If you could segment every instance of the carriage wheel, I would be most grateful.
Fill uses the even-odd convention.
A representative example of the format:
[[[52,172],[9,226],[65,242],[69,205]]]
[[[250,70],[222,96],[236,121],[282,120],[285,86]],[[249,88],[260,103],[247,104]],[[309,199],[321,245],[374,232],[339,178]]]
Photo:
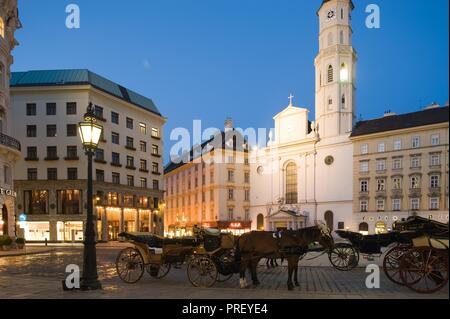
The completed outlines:
[[[404,254],[400,263],[400,276],[404,284],[410,289],[419,293],[433,293],[443,288],[448,282],[448,251],[437,250],[429,247],[417,247],[419,248],[414,248]]]
[[[349,271],[357,267],[359,262],[359,254],[357,250],[350,244],[346,244],[340,243],[342,244],[336,244],[333,248],[329,254],[329,259],[334,268],[341,271]]]
[[[229,280],[233,277],[233,274],[226,275],[226,276],[219,273],[217,278],[217,282],[221,283],[225,282]]]
[[[198,256],[190,259],[187,266],[187,272],[188,278],[192,285],[196,287],[207,288],[212,287],[217,280],[218,276],[217,268],[213,260],[208,256]]]
[[[400,285],[404,285],[402,280],[400,277],[400,261],[402,257],[411,247],[409,246],[396,246],[391,249],[387,252],[383,261],[383,269],[388,279],[395,283]]]
[[[154,278],[159,279],[166,277],[169,272],[171,268],[171,264],[167,263],[166,264],[162,264],[158,266],[154,265],[149,265],[146,267],[146,271]]]
[[[133,248],[128,247],[122,250],[119,254],[116,259],[116,268],[119,278],[126,283],[130,284],[135,283],[140,280],[144,272],[144,261],[139,251]]]

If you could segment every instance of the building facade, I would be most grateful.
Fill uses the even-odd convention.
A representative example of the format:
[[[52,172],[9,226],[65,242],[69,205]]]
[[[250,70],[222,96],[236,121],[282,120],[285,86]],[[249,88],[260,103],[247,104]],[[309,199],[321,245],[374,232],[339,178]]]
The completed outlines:
[[[250,219],[250,168],[248,157],[247,145],[240,134],[233,130],[232,124],[229,120],[224,132],[204,143],[200,147],[194,148],[187,154],[187,160],[170,162],[165,169],[166,202],[165,227],[165,235],[178,237],[192,234],[192,227],[197,226],[220,229],[225,232],[231,232],[238,235],[250,231],[251,224]]]
[[[11,86],[14,132],[22,143],[22,158],[15,167],[16,211],[20,217],[20,228],[28,241],[74,241],[83,240],[87,204],[87,164],[78,131],[78,124],[82,120],[88,104],[93,102],[98,123],[103,126],[103,134],[94,158],[93,170],[94,182],[94,213],[97,219],[97,229],[98,239],[103,241],[116,240],[121,231],[162,232],[163,219],[161,209],[162,200],[163,126],[166,120],[151,100],[87,70],[22,71],[12,74]]]
[[[352,228],[352,196],[352,145],[349,138],[354,124],[355,104],[354,98],[355,82],[356,53],[352,46],[351,14],[354,7],[351,0],[324,0],[317,13],[319,21],[319,52],[315,60],[316,79],[315,100],[315,121],[309,121],[309,109],[293,106],[292,98],[287,108],[274,117],[275,130],[266,147],[252,151],[252,162],[251,175],[252,185],[251,208],[252,229],[266,230],[295,229],[311,225],[320,221],[326,222],[331,229]]]
[[[416,215],[446,223],[449,219],[449,182],[448,178],[449,162],[448,154],[449,148],[449,107],[439,107],[435,105],[419,112],[397,115],[388,113],[384,118],[361,122],[356,125],[351,138],[354,144],[354,158],[353,162],[354,176],[354,203],[353,208],[354,218],[358,226],[358,230],[363,233],[382,233],[391,229],[394,222]]]
[[[10,67],[13,62],[13,57],[11,53],[17,44],[18,44],[14,36],[16,30],[21,27],[18,14],[17,0],[0,0],[0,210],[0,235],[16,236],[15,227],[16,223],[15,216],[15,206],[16,194],[14,190],[14,179],[13,174],[15,162],[20,158],[21,145],[19,141],[13,138],[13,121],[11,117],[10,96],[9,84],[10,80]]]

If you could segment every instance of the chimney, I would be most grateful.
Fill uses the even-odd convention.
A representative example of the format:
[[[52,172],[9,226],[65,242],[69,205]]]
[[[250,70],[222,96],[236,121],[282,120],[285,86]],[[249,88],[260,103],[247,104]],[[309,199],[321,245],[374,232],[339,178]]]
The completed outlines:
[[[227,118],[224,123],[225,130],[226,129],[232,129],[233,127],[233,122],[232,118]]]

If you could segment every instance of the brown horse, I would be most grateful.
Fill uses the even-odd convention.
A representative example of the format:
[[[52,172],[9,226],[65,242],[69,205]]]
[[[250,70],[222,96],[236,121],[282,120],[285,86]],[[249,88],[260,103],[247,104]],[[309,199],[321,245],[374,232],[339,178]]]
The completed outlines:
[[[258,287],[259,283],[256,271],[259,261],[263,258],[274,256],[279,256],[288,260],[288,279],[287,284],[289,290],[293,290],[292,276],[295,272],[295,285],[299,287],[298,276],[298,262],[300,257],[307,253],[309,243],[318,242],[327,250],[331,249],[333,245],[333,239],[329,230],[326,226],[321,225],[311,227],[298,230],[287,230],[276,233],[270,232],[252,232],[244,234],[238,239],[236,250],[236,257],[240,264],[240,284],[241,288],[247,288],[247,284],[245,276],[247,267],[251,274],[253,285]]]

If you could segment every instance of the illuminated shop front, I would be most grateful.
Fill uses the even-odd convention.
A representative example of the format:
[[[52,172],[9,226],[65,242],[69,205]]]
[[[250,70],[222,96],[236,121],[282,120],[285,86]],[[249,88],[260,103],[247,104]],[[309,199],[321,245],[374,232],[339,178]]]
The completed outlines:
[[[25,222],[22,227],[23,227],[25,238],[28,241],[41,241],[50,240],[50,222]]]
[[[72,221],[66,222],[60,221],[58,222],[57,223],[57,240],[60,241],[66,241],[70,242],[79,241],[83,241],[84,239],[83,222],[81,221]]]

